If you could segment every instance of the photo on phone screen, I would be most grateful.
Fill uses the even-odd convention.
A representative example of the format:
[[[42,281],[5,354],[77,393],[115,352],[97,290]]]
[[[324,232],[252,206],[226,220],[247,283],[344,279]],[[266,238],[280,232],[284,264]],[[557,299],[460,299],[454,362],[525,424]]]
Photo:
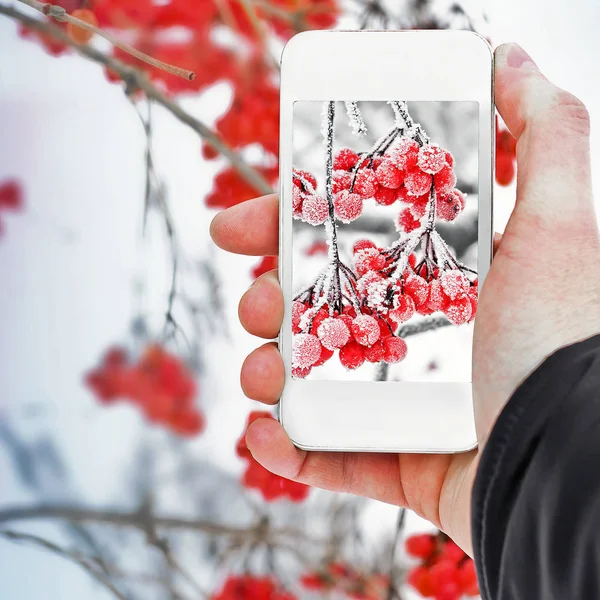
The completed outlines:
[[[470,101],[397,101],[340,102],[298,101],[294,103],[292,196],[293,232],[292,376],[297,379],[347,381],[437,381],[470,382],[473,323],[477,307],[478,155],[478,103]]]

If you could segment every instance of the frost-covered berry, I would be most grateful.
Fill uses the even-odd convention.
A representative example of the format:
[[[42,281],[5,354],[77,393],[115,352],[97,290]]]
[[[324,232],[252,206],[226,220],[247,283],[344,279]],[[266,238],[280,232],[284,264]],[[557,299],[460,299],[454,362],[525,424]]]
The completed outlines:
[[[323,346],[321,348],[321,354],[319,360],[312,366],[315,367],[321,366],[326,362],[333,356],[334,352],[333,350],[329,350]]]
[[[404,137],[398,143],[391,152],[391,158],[398,169],[406,171],[408,169],[415,167],[417,163],[419,151],[419,146],[417,142],[410,138]]]
[[[302,220],[314,226],[322,225],[326,220],[329,214],[329,208],[327,200],[323,196],[317,195],[308,195],[302,205]]]
[[[407,344],[402,338],[391,336],[393,337],[387,337],[382,340],[384,347],[384,361],[389,364],[397,363],[401,361],[406,357],[407,351]]]
[[[372,285],[380,286],[384,282],[385,278],[379,273],[375,271],[370,271],[358,279],[357,284],[357,288],[360,294],[367,296]]]
[[[395,325],[385,318],[381,317],[378,321],[380,329],[380,341],[385,337],[392,336],[395,329]]]
[[[377,179],[373,170],[365,168],[361,168],[356,176],[353,191],[365,199],[374,197],[375,193],[379,186]]]
[[[361,196],[356,193],[349,193],[346,189],[336,195],[334,199],[334,208],[336,217],[344,223],[349,223],[359,217],[362,212],[363,204]]]
[[[404,292],[412,297],[417,307],[426,302],[429,294],[429,285],[423,278],[417,275],[410,275],[406,280],[404,284]]]
[[[423,218],[427,211],[428,206],[430,198],[429,197],[429,193],[416,197],[411,197],[413,201],[408,204],[408,207],[412,215],[417,219]]]
[[[449,193],[437,195],[436,200],[436,215],[441,219],[447,221],[453,221],[456,217],[464,208],[465,203],[463,194],[457,190],[451,190]]]
[[[369,271],[379,271],[386,265],[386,259],[377,248],[365,248],[367,249],[361,250],[354,255],[354,261],[356,273],[360,277]]]
[[[400,187],[404,180],[404,173],[393,164],[391,160],[384,160],[380,165],[375,172],[376,178],[379,184],[385,188],[396,189]]]
[[[348,329],[350,338],[348,339],[353,339],[352,336],[352,323],[354,318],[355,317],[349,314],[343,314],[337,317],[339,320],[343,321]]]
[[[298,187],[294,186],[292,189],[292,206],[293,216],[298,218],[301,217],[302,211],[302,205],[303,201],[306,196]]]
[[[364,364],[365,359],[363,347],[355,341],[351,341],[339,350],[339,358],[342,365],[347,369],[352,370],[357,368]]]
[[[446,166],[433,176],[434,186],[437,194],[444,194],[450,192],[454,187],[456,183],[456,177],[452,168],[448,166]]]
[[[311,373],[312,367],[303,368],[299,367],[292,367],[292,376],[295,378],[299,379],[303,379]]]
[[[430,190],[432,182],[432,176],[429,174],[422,171],[417,167],[407,171],[406,174],[404,184],[407,194],[413,196],[420,196],[426,193]]]
[[[444,313],[448,321],[456,325],[460,325],[468,322],[472,314],[472,307],[470,299],[467,297],[461,297],[463,298],[458,298],[450,302],[444,310]]]
[[[322,321],[329,317],[329,314],[325,308],[317,309],[313,307],[306,310],[301,317],[299,325],[301,331],[308,331],[315,334]]]
[[[418,167],[423,171],[432,175],[439,172],[446,164],[446,151],[435,144],[427,145],[420,148],[417,163]]]
[[[308,368],[315,364],[319,359],[321,354],[321,344],[317,336],[310,334],[301,333],[293,336],[292,359],[292,367]]]
[[[376,342],[380,337],[380,331],[378,321],[372,316],[363,314],[356,317],[353,322],[352,327],[352,333],[355,341],[364,346],[370,346]]]
[[[294,185],[298,187],[303,191],[309,192],[313,190],[307,189],[306,182],[315,190],[317,186],[317,181],[315,176],[311,173],[307,171],[298,169],[293,169],[293,181]]]
[[[454,158],[452,154],[448,151],[446,151],[445,154],[446,165],[447,164],[451,169],[454,165]]]
[[[361,250],[373,248],[377,248],[376,244],[373,241],[365,239],[360,239],[355,242],[352,250],[354,255]]]
[[[433,312],[438,311],[442,311],[447,305],[449,301],[442,288],[441,283],[439,279],[433,279],[429,284],[429,295],[427,305]]]
[[[353,177],[352,173],[344,171],[335,171],[333,175],[332,188],[332,192],[335,194],[341,191],[350,189],[352,183]]]
[[[292,304],[291,315],[292,313],[292,329],[293,333],[300,333],[300,323],[302,316],[307,310],[307,306],[303,303],[295,300]]]
[[[329,350],[334,350],[342,347],[350,340],[350,332],[344,321],[338,318],[330,317],[322,321],[317,330],[318,337],[322,345]]]
[[[413,317],[416,311],[415,304],[412,296],[405,294],[397,296],[397,307],[388,312],[388,316],[392,321],[398,325],[409,320],[409,319]]]
[[[333,168],[336,170],[343,170],[348,171],[354,167],[360,158],[356,152],[349,148],[342,148],[336,155],[333,162]]]
[[[444,271],[440,279],[442,289],[444,293],[450,300],[454,300],[457,298],[464,298],[467,294],[470,288],[470,283],[467,277],[458,269]]]
[[[467,295],[471,303],[471,314],[470,321],[472,321],[475,317],[478,305],[478,291],[476,286],[471,286],[469,290]]]
[[[384,359],[385,351],[382,341],[379,340],[372,345],[373,346],[363,348],[365,358],[368,362],[375,363],[381,362]]]
[[[374,198],[377,204],[384,206],[388,206],[394,203],[398,199],[398,194],[397,190],[384,187],[380,186],[375,193]]]
[[[397,218],[395,223],[396,229],[400,232],[404,232],[409,233],[420,227],[421,224],[419,219],[415,218],[411,210],[407,207],[400,212]]]

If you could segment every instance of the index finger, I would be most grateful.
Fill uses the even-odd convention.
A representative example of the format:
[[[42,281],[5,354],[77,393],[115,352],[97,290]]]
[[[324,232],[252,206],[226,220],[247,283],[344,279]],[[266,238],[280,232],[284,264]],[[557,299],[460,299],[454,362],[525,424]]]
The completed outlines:
[[[279,201],[276,194],[270,194],[244,202],[229,208],[217,214],[210,225],[210,234],[215,243],[223,249],[233,253],[257,256],[273,256],[278,254]]]

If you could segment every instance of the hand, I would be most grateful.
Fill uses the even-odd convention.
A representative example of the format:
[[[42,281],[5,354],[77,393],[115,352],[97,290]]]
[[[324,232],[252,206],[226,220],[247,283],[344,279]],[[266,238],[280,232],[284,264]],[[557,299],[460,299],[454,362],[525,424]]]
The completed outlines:
[[[585,108],[576,98],[550,84],[520,47],[510,44],[496,50],[496,101],[499,112],[517,140],[518,173],[517,202],[502,239],[495,239],[495,259],[481,292],[474,336],[473,387],[479,450],[457,455],[436,455],[304,452],[293,445],[277,421],[260,418],[247,429],[246,441],[256,460],[276,474],[317,487],[361,495],[410,508],[450,535],[466,552],[471,553],[470,500],[478,459],[495,419],[519,384],[554,350],[600,331],[600,243],[592,199],[589,157],[589,120]],[[274,194],[237,205],[216,216],[210,230],[217,245],[232,252],[254,255],[276,255],[278,248],[278,200]],[[283,301],[275,270],[260,277],[241,299],[238,313],[243,326],[252,334],[269,339],[276,337],[282,323]],[[275,344],[268,343],[249,354],[241,370],[241,386],[248,397],[269,404],[277,403],[284,385],[284,366]]]

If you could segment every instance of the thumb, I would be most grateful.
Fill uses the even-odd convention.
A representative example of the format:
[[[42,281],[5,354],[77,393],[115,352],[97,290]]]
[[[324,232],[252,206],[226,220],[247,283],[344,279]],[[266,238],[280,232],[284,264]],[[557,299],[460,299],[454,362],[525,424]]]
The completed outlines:
[[[495,92],[497,108],[511,132],[517,139],[517,161],[518,167],[517,212],[539,219],[538,223],[546,226],[562,223],[562,226],[588,219],[594,227],[596,223],[592,198],[589,141],[590,122],[588,113],[582,102],[571,94],[555,86],[541,73],[529,55],[517,44],[504,44],[497,48],[495,54]]]

